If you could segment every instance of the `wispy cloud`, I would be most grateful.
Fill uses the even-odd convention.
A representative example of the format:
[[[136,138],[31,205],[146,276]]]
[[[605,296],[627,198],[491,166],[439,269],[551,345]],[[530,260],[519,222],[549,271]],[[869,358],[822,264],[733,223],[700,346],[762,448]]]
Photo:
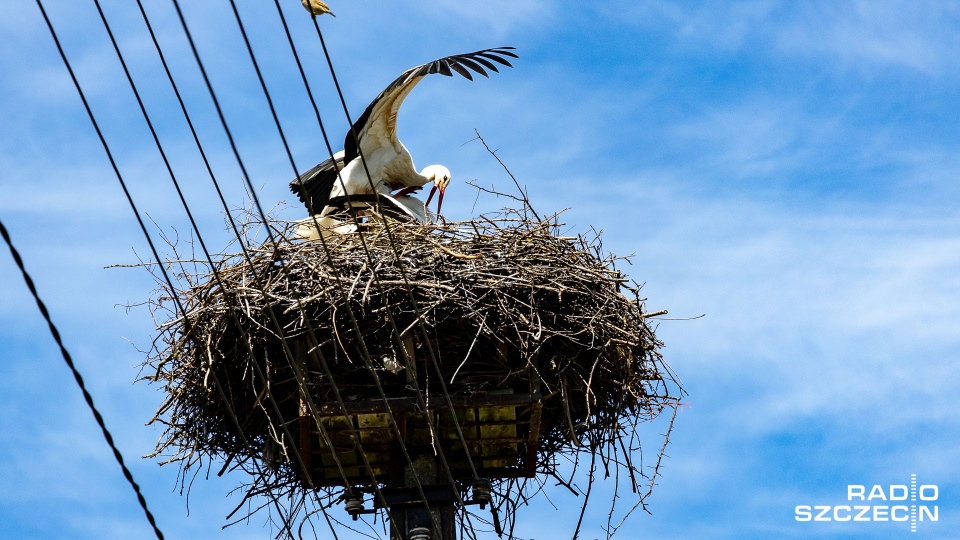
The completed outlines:
[[[591,191],[588,178],[566,183],[584,188],[565,195],[576,202],[571,218],[593,211],[603,198],[615,196],[621,209],[592,224],[607,227],[606,247],[621,253],[637,252],[636,265],[624,269],[647,283],[645,290],[656,309],[667,308],[676,316],[708,315],[700,321],[663,323],[667,357],[677,359],[676,368],[702,392],[717,395],[700,381],[721,381],[754,390],[729,395],[727,405],[740,429],[760,433],[815,415],[824,417],[881,415],[865,422],[882,431],[927,418],[932,407],[957,421],[948,404],[960,382],[950,357],[931,353],[960,348],[954,327],[960,313],[956,300],[960,295],[960,221],[948,214],[921,215],[911,204],[852,203],[823,198],[816,204],[750,190],[709,190],[696,186],[713,162],[682,177],[670,177],[655,171],[611,182],[603,192]],[[924,398],[907,404],[892,397],[905,391]],[[919,370],[933,377],[912,377]]]
[[[776,514],[822,490],[841,467],[891,471],[904,460],[949,475],[958,420],[957,322],[960,318],[960,222],[955,215],[960,142],[952,129],[957,3],[737,3],[603,2],[573,11],[544,1],[444,2],[367,6],[346,3],[322,23],[354,115],[393,77],[420,60],[483,46],[528,42],[515,69],[474,83],[438,78],[419,87],[401,111],[401,134],[421,166],[432,161],[454,165],[456,179],[509,180],[478,144],[460,146],[477,126],[530,191],[538,210],[572,209],[563,217],[575,231],[603,227],[606,248],[638,256],[624,270],[645,285],[650,307],[681,317],[707,314],[702,320],[660,322],[665,355],[692,391],[682,412],[652,518],[636,517],[635,525],[686,537],[737,538],[794,535]],[[152,323],[142,311],[126,317],[115,304],[143,299],[154,284],[142,270],[102,270],[105,264],[133,262],[130,246],[144,245],[100,147],[36,13],[22,8],[0,22],[16,38],[39,35],[26,62],[8,39],[0,50],[11,71],[0,87],[17,99],[5,100],[0,209],[80,362],[121,442],[147,453],[155,433],[142,427],[161,397],[150,388],[129,385],[141,356],[118,336],[148,341]],[[3,517],[40,500],[73,531],[86,515],[97,527],[114,516],[114,499],[130,495],[118,480],[99,501],[77,499],[111,464],[83,411],[57,412],[75,403],[55,395],[69,383],[21,285],[0,289],[3,357],[21,362],[0,362],[5,471],[16,471],[29,487],[0,498]],[[136,197],[163,227],[185,227],[181,208],[132,103],[110,46],[79,17],[56,19],[73,45],[69,49]],[[290,171],[229,13],[200,4],[186,12],[255,182],[270,202],[286,197]],[[266,65],[272,90],[304,166],[320,161],[318,137],[291,65],[272,6],[242,6],[245,22],[258,21],[255,48]],[[170,103],[163,79],[147,78],[151,110],[169,111],[161,133],[208,239],[223,229],[218,202]],[[182,523],[184,500],[170,490],[176,474],[168,468],[139,477],[166,514],[164,524],[183,536],[208,536],[238,501],[221,499],[236,480],[211,479],[193,497],[194,522]],[[233,205],[244,200],[239,175],[190,61],[176,69],[211,148]],[[138,25],[129,22],[121,42],[145,77],[158,70]],[[298,18],[294,30],[305,47],[310,77],[326,75],[312,26]],[[326,85],[321,100],[339,147],[345,128],[336,94]],[[159,16],[161,39],[190,60],[168,7]],[[738,515],[714,494],[732,486],[748,494]],[[556,512],[546,504],[523,516],[533,526]],[[458,185],[459,209],[466,218],[473,198],[470,190]],[[264,537],[264,530],[229,528],[224,537]],[[95,468],[63,465],[71,452]],[[44,485],[59,481],[54,500],[44,499]],[[111,20],[134,22],[135,16],[118,8]],[[17,277],[9,259],[0,260],[3,275]],[[571,529],[548,520],[556,537]],[[143,470],[156,471],[154,463],[130,460]]]
[[[753,56],[775,51],[788,56],[808,55],[833,61],[846,69],[900,68],[929,75],[942,75],[957,64],[955,51],[960,42],[956,29],[960,19],[960,5],[955,2],[917,2],[901,1],[878,3],[864,0],[826,3],[799,3],[771,0],[738,3],[734,5],[700,2],[680,5],[668,2],[630,2],[608,3],[595,9],[607,16],[629,21],[646,29],[661,30],[673,36],[679,49],[690,51],[698,49],[691,44],[707,43],[725,53],[738,52]]]
[[[614,20],[623,21],[648,29],[660,29],[668,32],[681,42],[708,42],[727,51],[740,49],[759,32],[763,32],[765,27],[759,23],[765,22],[778,5],[777,1],[750,1],[731,4],[720,4],[709,2],[676,3],[657,0],[650,2],[633,2],[628,0],[599,4],[592,8],[599,13]]]
[[[721,108],[703,111],[695,117],[679,120],[668,129],[668,135],[673,144],[686,146],[689,152],[699,163],[698,168],[720,170],[739,179],[763,177],[770,181],[810,161],[815,147],[824,139],[823,132],[829,122],[817,120],[802,111],[793,103],[776,102],[769,96],[745,102],[728,104]]]
[[[953,2],[918,2],[902,1],[878,3],[861,0],[853,2],[818,4],[793,4],[795,10],[786,25],[777,32],[775,39],[780,48],[787,52],[811,53],[836,60],[849,69],[860,70],[862,65],[901,68],[930,75],[940,75],[958,64],[955,52],[960,44],[960,36],[956,31],[960,18],[960,4]]]
[[[545,0],[492,0],[484,2],[463,2],[459,0],[440,0],[430,3],[427,9],[432,10],[447,10],[458,16],[462,20],[457,24],[465,26],[480,24],[493,34],[495,38],[500,39],[515,31],[517,27],[525,27],[549,23],[557,10],[556,4]],[[453,20],[449,24],[455,24]]]

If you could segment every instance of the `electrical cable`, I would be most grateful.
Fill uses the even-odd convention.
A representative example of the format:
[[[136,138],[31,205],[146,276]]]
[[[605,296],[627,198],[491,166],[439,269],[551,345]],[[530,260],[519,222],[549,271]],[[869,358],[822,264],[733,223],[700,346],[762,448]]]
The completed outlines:
[[[405,288],[414,311],[418,315],[416,320],[431,362],[439,376],[442,392],[445,396],[452,414],[454,410],[438,361],[422,319],[419,315],[420,309],[413,294],[408,278],[402,267],[398,263],[398,268],[405,285]],[[356,131],[351,117],[328,50],[315,15],[313,21],[319,40],[345,115],[350,125],[350,133],[354,140],[359,141],[359,135]],[[396,260],[400,262],[401,257],[388,223],[384,221],[384,227]],[[461,428],[455,414],[453,414],[453,420],[458,436],[466,447],[466,441]],[[357,149],[368,179],[372,183],[372,179],[366,164],[360,144],[358,142]],[[467,459],[475,480],[480,480],[472,459],[467,451]],[[401,339],[399,330],[389,310],[385,310],[399,340]],[[366,245],[361,236],[362,245],[366,251]],[[376,273],[373,272],[375,282],[377,282]],[[405,356],[407,352],[401,347]]]
[[[268,106],[279,134],[288,158],[295,175],[299,176],[299,172],[295,164],[290,148],[283,130],[271,96],[264,79],[241,18],[238,11],[234,0],[229,0],[233,12],[252,63],[264,94],[267,100]],[[381,385],[378,377],[374,376],[374,380],[382,399],[387,406],[391,423],[398,441],[400,441],[400,446],[408,465],[413,466],[413,462],[405,446],[402,442],[403,435],[395,419],[392,411],[389,407],[389,403]],[[440,526],[432,512],[429,512],[429,505],[422,485],[418,477],[414,476],[415,483],[418,491],[434,524],[436,530],[440,530]],[[368,368],[373,372],[374,368],[371,357],[367,354],[365,359]],[[394,330],[396,330],[398,342],[405,355],[407,354],[402,345],[402,339],[394,323]],[[257,206],[263,216],[264,221],[266,222],[266,216],[257,200]],[[269,228],[267,229],[271,241],[276,246],[276,242],[272,235]],[[308,318],[304,318],[308,325],[311,326]],[[433,431],[432,422],[427,422],[431,427],[431,431]],[[285,263],[281,262],[281,267],[285,269]],[[359,452],[362,456],[365,453]],[[378,281],[376,277],[374,281]],[[397,255],[398,260],[400,255]]]
[[[173,0],[174,5],[188,41],[205,83],[214,103],[219,118],[224,129],[231,147],[243,174],[244,179],[247,184],[252,200],[262,219],[267,223],[268,221],[254,189],[248,173],[237,148],[236,143],[226,122],[225,116],[211,84],[195,44],[177,0]],[[268,226],[266,231],[272,244],[277,246],[278,244],[271,230]],[[374,483],[374,489],[385,504],[385,500],[379,492],[379,488]],[[315,351],[321,358],[321,363],[326,364],[319,350]],[[342,408],[346,411],[342,399],[338,399]],[[281,263],[281,270],[286,271],[285,266]],[[366,456],[361,452],[366,465]],[[310,405],[309,394],[306,395]],[[372,468],[367,467],[372,472]]]
[[[123,68],[128,81],[132,89],[145,119],[179,196],[183,206],[191,223],[192,228],[196,233],[213,275],[221,287],[224,288],[219,276],[219,271],[214,263],[203,239],[200,231],[181,190],[178,182],[161,144],[141,98],[124,60],[121,52],[103,12],[100,8],[99,2],[96,2],[102,21],[117,54]],[[159,53],[165,69],[183,110],[189,125],[199,146],[199,140],[187,113],[180,95],[170,73],[155,36],[146,14],[138,0],[142,14]],[[289,438],[293,438],[286,426],[286,422],[282,422],[282,415],[279,410],[279,406],[273,398],[273,394],[269,394],[268,399],[272,402],[275,412],[281,420],[281,426]],[[247,345],[251,363],[257,371],[262,380],[266,380],[261,371],[258,364],[254,361],[252,348],[248,334],[245,341]],[[242,437],[246,440],[243,435],[242,430],[226,396],[221,387],[219,391],[228,408],[233,416]],[[309,477],[309,473],[306,469],[298,451],[293,447],[294,454],[297,460],[301,465],[307,476],[307,483],[312,489],[312,481]],[[208,164],[208,171],[217,188],[218,193],[221,193],[203,152],[202,147],[199,148],[204,157],[204,161]],[[336,454],[334,458],[346,484],[347,483],[346,476]],[[319,428],[324,434],[329,445],[330,443],[329,438],[325,434],[325,430],[321,423]],[[235,321],[243,333],[246,334],[239,322]],[[243,240],[238,231],[238,239],[243,245]],[[219,387],[219,382],[214,373],[215,382]],[[236,319],[235,312],[230,314]],[[282,330],[278,326],[278,331],[280,331],[282,336]],[[250,443],[246,443],[248,447]]]
[[[178,3],[174,0],[174,4],[176,7],[178,14],[186,32],[192,48],[206,83],[211,94],[214,98],[214,102],[221,120],[226,131],[232,147],[242,170],[250,191],[251,196],[254,200],[255,205],[259,211],[264,223],[268,223],[267,218],[259,202],[256,197],[256,192],[254,191],[248,175],[238,153],[234,142],[232,136],[227,128],[225,119],[214,94],[208,78],[207,77],[192,39],[187,29],[185,21],[179,7]],[[187,112],[181,96],[177,89],[165,60],[164,60],[155,36],[150,26],[140,0],[138,0],[138,4],[150,31],[150,33],[159,52],[169,79],[174,88],[176,94],[195,140],[203,158],[208,171],[213,181],[221,200],[221,202],[226,209],[226,203],[218,184],[207,159],[199,142],[199,139]],[[275,122],[279,131],[291,165],[294,169],[295,174],[297,173],[296,166],[293,161],[292,155],[281,127],[269,93],[266,88],[265,82],[254,57],[251,45],[247,37],[235,5],[233,0],[231,0],[231,4],[233,7],[235,16],[239,25],[255,68],[271,109]],[[176,188],[193,227],[196,231],[202,247],[215,276],[216,276],[217,272],[210,255],[203,241],[200,237],[200,232],[194,220],[177,182],[173,174],[173,172],[160,145],[159,141],[150,121],[139,95],[137,95],[137,99],[141,107],[141,109],[146,119],[163,158],[166,165],[170,173]],[[285,30],[287,33],[287,37],[295,56],[299,68],[312,103],[314,107],[321,130],[328,148],[332,153],[328,139],[317,109],[315,101],[307,83],[303,69],[298,56],[297,55],[284,18],[282,12],[278,3],[277,2],[277,7],[284,25]],[[110,156],[111,163],[114,167],[114,169],[118,176],[129,201],[135,212],[147,239],[150,244],[161,270],[163,270],[163,266],[154,248],[151,240],[145,229],[130,195],[117,169],[108,148],[107,150],[108,156]],[[434,367],[439,371],[439,366],[435,357],[427,335],[425,329],[421,328],[424,333],[424,340],[429,351]],[[314,406],[308,392],[304,392],[308,399],[308,403],[321,431],[321,433],[325,431],[323,426],[318,417]],[[228,211],[227,213],[238,239],[243,247],[245,256],[250,260],[249,256],[244,245],[242,236],[237,229],[232,217]],[[284,345],[284,348],[292,365],[296,372],[296,361],[292,358],[292,354],[289,349],[282,335],[282,329],[277,329],[281,331],[281,339]],[[334,381],[327,365],[325,359],[321,358],[321,364],[323,365],[325,373],[330,379],[334,386],[335,393],[339,394],[339,392]],[[373,369],[372,360],[362,341],[362,335],[358,334],[360,338],[362,348],[365,354],[365,360],[372,371]],[[454,417],[458,434],[461,439],[466,446],[466,441],[459,424]],[[453,410],[453,406],[450,400],[450,396],[444,384],[443,391],[446,398],[448,406]],[[303,390],[303,385],[306,378],[303,374],[298,372],[297,375],[298,382]],[[409,282],[406,282],[406,275],[404,272],[403,276],[406,283],[408,294],[411,296],[411,300],[415,302],[415,300],[409,287]],[[402,339],[399,335],[399,331],[396,326],[396,323],[392,320],[392,316],[390,316],[392,324],[398,340]],[[270,237],[273,244],[278,246],[279,245],[273,237],[271,230],[268,225],[267,232]],[[137,91],[124,63],[124,69],[131,84],[134,89],[136,95]],[[475,478],[477,476],[476,471],[468,452],[468,459]],[[441,455],[441,458],[449,475],[450,473],[449,466],[446,462],[445,457]],[[87,109],[96,128],[96,122],[84,98],[84,104],[87,105]],[[327,56],[328,63],[330,64],[331,72],[335,78],[333,71],[332,62],[331,64],[324,44],[324,51]],[[101,141],[106,149],[106,143],[98,127],[97,126],[98,135],[100,135]],[[400,442],[406,456],[407,461],[412,463],[409,456],[406,452],[406,448],[403,446],[401,438]],[[339,395],[337,397],[346,415],[346,407]],[[343,96],[338,83],[337,84],[337,90],[342,103],[343,101]],[[386,402],[387,397],[383,393],[382,387],[379,388],[382,399]],[[114,43],[115,49],[117,46],[108,26],[107,29],[109,34],[110,32],[111,39]],[[83,99],[83,96],[78,83],[76,83],[76,79],[74,76],[74,81],[77,85],[77,88]],[[399,440],[399,431],[395,420],[393,420],[394,428],[398,430],[397,433]],[[406,357],[406,351],[401,342],[401,350]],[[227,399],[221,387],[220,391],[223,399]],[[168,278],[168,284],[171,288],[171,291],[175,290]],[[421,403],[424,407],[422,395],[418,393]],[[435,429],[431,421],[429,424],[432,432]],[[456,483],[450,475],[450,479],[456,489]],[[322,352],[321,354],[318,348],[315,352],[322,357]],[[374,276],[375,281],[377,281],[377,285],[379,288],[379,280]],[[66,62],[66,57],[60,50],[65,62]],[[421,495],[425,498],[422,491],[422,487],[419,486],[421,491]],[[367,463],[368,469],[372,472],[372,468],[369,467],[369,463]],[[323,433],[325,440],[329,437],[324,433]],[[352,316],[354,324],[356,324],[356,319]],[[120,54],[119,47],[117,49],[118,56]],[[396,255],[396,245],[393,246]],[[377,386],[379,387],[379,380],[377,380]],[[105,18],[104,19],[104,24],[107,25]],[[52,24],[51,26],[51,32],[53,32]],[[123,63],[122,55],[121,57],[121,63]],[[367,252],[368,260],[369,258],[369,252]],[[233,421],[238,422],[235,417]],[[99,10],[99,3],[96,4]],[[316,28],[319,34],[319,27]],[[274,324],[279,324],[276,320]],[[343,474],[342,467],[341,468],[341,474]],[[308,475],[309,475],[309,471],[305,471]],[[346,478],[344,474],[344,479],[346,483]],[[314,19],[314,23],[316,26],[315,17]],[[186,318],[184,314],[184,319],[186,322]],[[101,10],[101,18],[103,14]],[[312,327],[310,330],[312,335]],[[411,359],[407,359],[409,363]],[[459,494],[457,494],[458,500],[459,498]],[[275,401],[273,406],[276,406]],[[336,456],[333,457],[336,461]],[[71,76],[73,75],[71,69]],[[331,264],[333,261],[331,258]],[[248,347],[250,346],[248,342]]]
[[[83,395],[85,402],[92,413],[117,462],[120,466],[125,478],[136,494],[139,503],[158,540],[163,540],[164,536],[160,530],[153,515],[148,508],[146,500],[132,474],[127,467],[120,451],[116,446],[101,414],[97,409],[80,373],[74,363],[71,356],[67,350],[57,329],[51,318],[46,306],[40,297],[33,281],[26,269],[20,255],[14,246],[6,228],[0,219],[0,234],[6,243],[23,278],[39,309],[64,359]],[[44,18],[49,22],[44,11]]]
[[[108,159],[126,197],[128,203],[133,211],[141,230],[160,269],[170,289],[175,290],[169,276],[160,260],[159,254],[147,230],[139,211],[125,182],[104,136],[62,46],[56,32],[44,8],[41,0],[36,0],[56,46],[72,80],[89,118],[107,155]],[[146,508],[145,502],[140,494],[138,487],[134,484],[135,488],[141,501],[141,504],[160,539],[162,535],[157,528],[153,517]],[[174,299],[181,313],[186,313],[178,298]],[[230,412],[239,429],[239,422],[232,410]],[[216,379],[215,381],[222,396],[223,391]],[[109,438],[109,433],[105,433],[112,447],[112,438]],[[118,459],[122,459],[119,454],[114,447],[115,454]],[[85,398],[90,396],[85,393]],[[87,402],[92,404],[92,400]],[[132,481],[132,476],[128,479]]]

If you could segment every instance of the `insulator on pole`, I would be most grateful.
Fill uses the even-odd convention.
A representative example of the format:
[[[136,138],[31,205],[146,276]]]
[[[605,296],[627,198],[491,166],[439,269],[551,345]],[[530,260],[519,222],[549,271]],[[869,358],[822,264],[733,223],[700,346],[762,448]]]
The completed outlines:
[[[365,512],[362,494],[358,491],[351,489],[344,496],[344,507],[347,513],[350,514],[354,521],[358,520],[358,516]]]
[[[429,528],[425,527],[416,527],[409,530],[407,535],[408,540],[431,540],[431,532]]]
[[[481,509],[485,509],[486,504],[492,503],[491,486],[490,480],[477,478],[472,485],[473,493],[473,503],[479,503]]]

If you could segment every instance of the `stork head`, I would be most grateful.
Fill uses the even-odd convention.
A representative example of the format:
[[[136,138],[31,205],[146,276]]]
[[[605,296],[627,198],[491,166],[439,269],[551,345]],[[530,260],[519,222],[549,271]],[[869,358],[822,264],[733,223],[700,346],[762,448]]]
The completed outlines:
[[[439,215],[441,208],[445,190],[449,183],[451,178],[451,173],[444,165],[429,165],[423,169],[421,174],[434,184],[426,201],[425,206],[429,205],[435,193],[439,190],[437,213]]]

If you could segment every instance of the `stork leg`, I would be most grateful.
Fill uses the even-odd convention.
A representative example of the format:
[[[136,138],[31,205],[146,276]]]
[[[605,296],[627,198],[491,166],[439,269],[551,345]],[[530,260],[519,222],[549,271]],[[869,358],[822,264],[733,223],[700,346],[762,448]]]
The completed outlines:
[[[422,186],[409,186],[405,187],[394,194],[394,196],[405,196],[422,189]]]

